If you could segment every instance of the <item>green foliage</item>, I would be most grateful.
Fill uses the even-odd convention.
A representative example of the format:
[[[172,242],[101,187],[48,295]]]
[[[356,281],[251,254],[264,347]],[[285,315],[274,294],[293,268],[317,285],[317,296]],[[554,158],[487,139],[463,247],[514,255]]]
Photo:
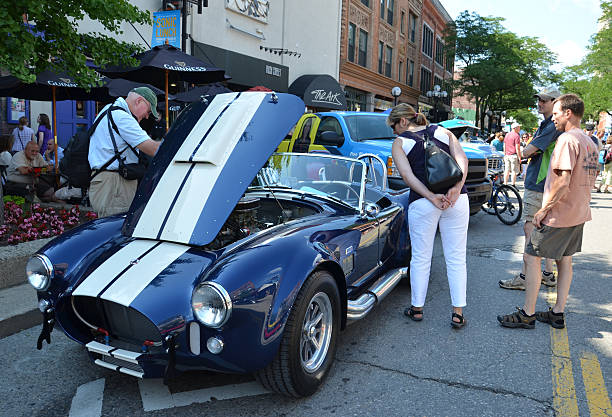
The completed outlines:
[[[528,109],[522,109],[512,110],[507,112],[507,115],[515,119],[519,123],[521,124],[522,129],[528,132],[533,132],[539,125],[539,118]]]
[[[3,197],[3,201],[4,203],[8,202],[12,202],[20,206],[22,206],[25,204],[25,200],[23,197],[19,196],[10,195],[6,195]]]
[[[456,46],[456,61],[462,70],[459,80],[454,81],[453,87],[461,93],[474,98],[477,108],[477,119],[482,127],[486,110],[496,111],[527,108],[533,104],[534,85],[543,85],[556,81],[559,77],[549,69],[557,62],[555,54],[535,38],[529,37],[520,37],[502,27],[503,17],[483,17],[474,12],[463,11],[449,28],[445,36],[447,44]]]
[[[580,65],[568,68],[563,75],[562,89],[564,93],[576,93],[585,101],[585,119],[591,118],[597,120],[600,112],[605,111],[609,113],[612,109],[612,53],[612,1],[601,1],[602,15],[599,20],[602,29],[591,38],[590,51]]]
[[[3,40],[0,44],[0,67],[28,83],[34,81],[36,74],[48,69],[59,72],[66,71],[82,86],[88,86],[96,83],[98,77],[95,72],[86,66],[86,57],[91,58],[99,66],[123,64],[134,65],[136,61],[129,56],[140,49],[137,45],[119,40],[123,32],[121,28],[122,22],[150,24],[149,12],[139,10],[127,0],[21,0],[17,2],[11,2],[11,6],[0,8],[0,36]],[[97,24],[88,23],[84,29],[101,24],[108,34],[99,32],[79,33],[78,28],[84,19],[90,19]],[[36,24],[33,30],[23,23],[26,16],[29,24]]]

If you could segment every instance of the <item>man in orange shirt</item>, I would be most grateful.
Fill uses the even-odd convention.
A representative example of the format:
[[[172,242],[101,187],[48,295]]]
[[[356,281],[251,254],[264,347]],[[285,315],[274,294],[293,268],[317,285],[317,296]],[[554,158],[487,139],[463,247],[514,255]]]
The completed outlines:
[[[524,307],[515,313],[496,317],[503,327],[534,329],[536,320],[547,323],[556,328],[565,328],[564,311],[572,279],[572,255],[581,251],[584,222],[591,220],[591,213],[589,204],[597,170],[598,154],[596,144],[579,128],[584,111],[584,102],[575,94],[564,94],[554,101],[552,119],[558,131],[563,132],[558,138],[552,154],[544,190],[542,208],[534,214],[533,223],[535,227],[525,248],[526,274],[526,290]],[[547,311],[535,311],[536,303],[541,282],[540,267],[542,257],[555,259],[558,267],[557,299],[555,305]]]
[[[521,151],[520,135],[519,134],[521,125],[515,121],[511,126],[511,130],[505,137],[503,141],[504,151],[504,183],[507,184],[509,175],[510,173],[512,180],[512,185],[515,186],[516,182],[517,172],[519,171],[520,163],[522,158]]]

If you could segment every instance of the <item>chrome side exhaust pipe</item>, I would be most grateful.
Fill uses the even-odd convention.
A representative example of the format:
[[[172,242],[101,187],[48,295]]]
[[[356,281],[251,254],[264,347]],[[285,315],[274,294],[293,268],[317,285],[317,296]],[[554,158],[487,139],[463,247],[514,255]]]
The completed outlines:
[[[388,295],[403,277],[407,276],[408,270],[407,266],[386,272],[382,277],[381,277],[363,294],[355,300],[349,300],[347,306],[347,322],[350,323],[361,319],[367,315],[373,308],[377,304]]]

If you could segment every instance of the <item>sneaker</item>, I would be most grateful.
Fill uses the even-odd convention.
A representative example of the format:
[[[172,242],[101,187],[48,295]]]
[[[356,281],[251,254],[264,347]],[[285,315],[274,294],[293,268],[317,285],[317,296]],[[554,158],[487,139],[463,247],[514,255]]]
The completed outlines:
[[[521,308],[517,307],[517,312],[502,316],[498,314],[497,319],[503,327],[515,328],[519,328],[534,329],[536,319],[535,315],[529,316],[525,314]]]
[[[536,311],[535,316],[538,321],[550,324],[553,328],[562,329],[565,327],[564,318],[564,313],[554,313],[550,307],[548,311]]]
[[[501,288],[515,290],[525,290],[525,280],[524,276],[521,275],[523,274],[518,274],[513,278],[505,280],[500,280],[498,283]]]
[[[557,284],[556,276],[554,272],[553,272],[547,276],[543,271],[542,276],[542,284],[547,286],[550,287],[555,287]]]

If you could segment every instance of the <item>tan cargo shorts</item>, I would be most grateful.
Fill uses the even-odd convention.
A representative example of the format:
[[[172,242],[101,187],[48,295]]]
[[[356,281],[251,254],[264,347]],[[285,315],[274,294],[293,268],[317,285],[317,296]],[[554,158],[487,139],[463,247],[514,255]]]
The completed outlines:
[[[581,251],[584,224],[574,226],[557,228],[544,225],[539,228],[535,228],[531,233],[530,238],[525,247],[525,253],[534,256],[557,260],[565,256],[571,256],[576,253]]]
[[[525,189],[523,199],[523,204],[524,208],[523,215],[525,222],[531,222],[533,219],[535,214],[542,206],[543,197],[543,193],[531,190]]]

